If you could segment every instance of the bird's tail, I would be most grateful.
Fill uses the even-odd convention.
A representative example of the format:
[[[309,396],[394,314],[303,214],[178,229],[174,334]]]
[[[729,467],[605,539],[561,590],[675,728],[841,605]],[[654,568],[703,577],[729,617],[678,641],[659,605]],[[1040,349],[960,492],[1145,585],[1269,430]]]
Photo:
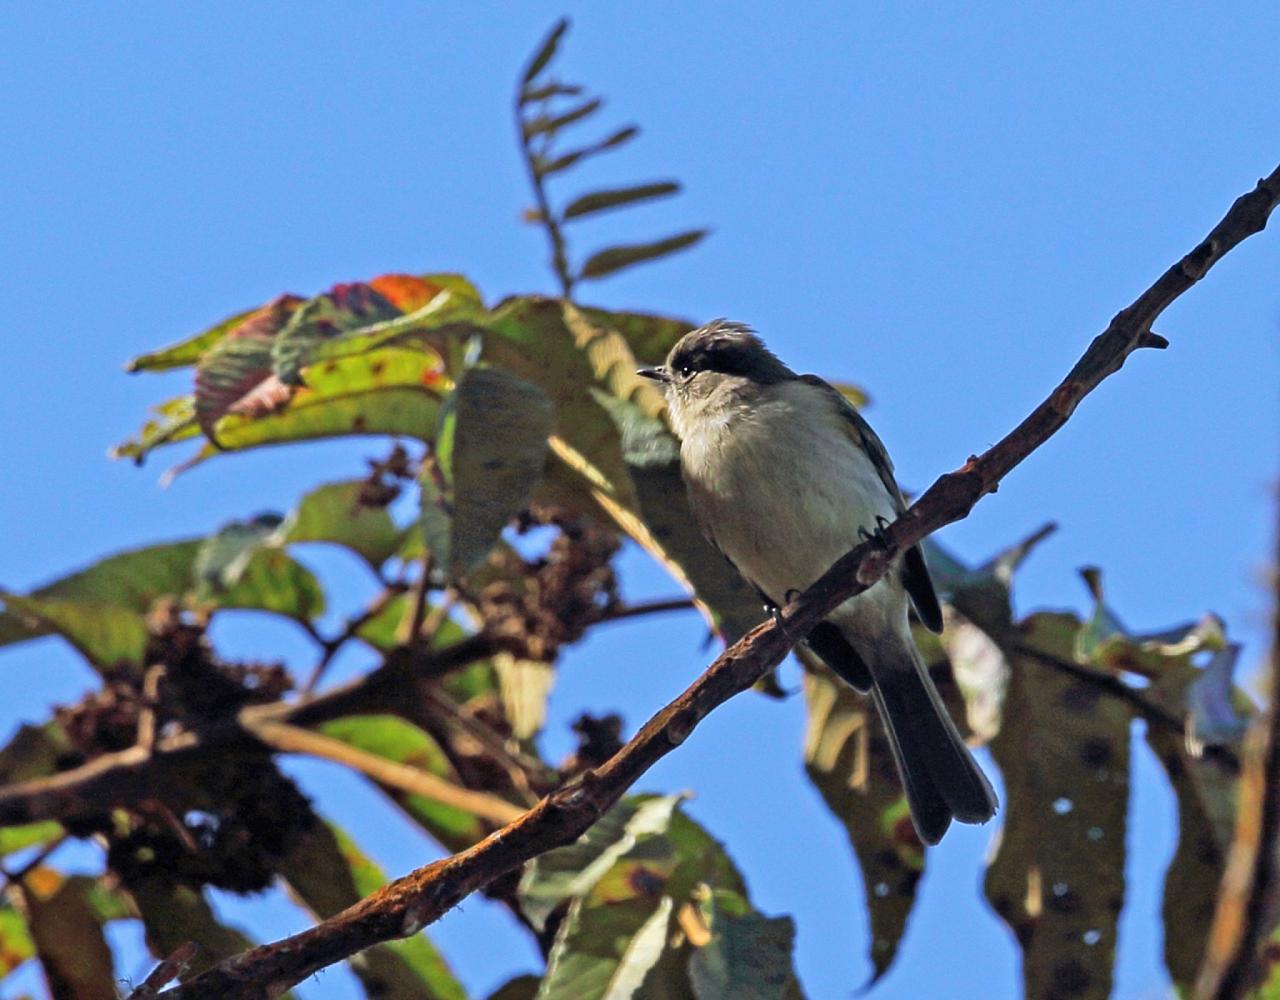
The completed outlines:
[[[917,832],[926,844],[937,844],[953,818],[963,823],[984,823],[996,813],[997,801],[993,788],[959,735],[913,643],[887,639],[877,645],[875,657],[860,657],[847,642],[842,643],[847,656],[838,656],[829,641],[818,652],[837,673],[855,683],[870,675],[871,691],[882,720],[903,784]]]

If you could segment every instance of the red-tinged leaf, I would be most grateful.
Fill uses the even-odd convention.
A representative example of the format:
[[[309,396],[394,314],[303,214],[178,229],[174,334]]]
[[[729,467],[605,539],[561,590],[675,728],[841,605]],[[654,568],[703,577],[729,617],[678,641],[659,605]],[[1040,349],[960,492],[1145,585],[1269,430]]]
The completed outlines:
[[[560,42],[569,27],[569,22],[567,18],[562,18],[553,27],[528,64],[522,77],[522,83],[527,84],[537,76],[549,63],[556,53]]]
[[[231,331],[199,360],[196,376],[195,416],[205,435],[214,440],[213,429],[218,419],[230,412],[253,414],[270,411],[286,403],[290,392],[275,379],[272,385],[271,349],[273,341],[292,316],[302,305],[303,300],[295,296],[285,295],[278,298]]]
[[[403,314],[388,298],[368,283],[355,282],[335,285],[329,292],[314,297],[299,308],[272,343],[273,370],[286,385],[302,385],[301,371],[309,362],[309,353],[316,345],[346,332],[398,317]]]
[[[427,278],[410,275],[393,273],[376,277],[369,282],[369,286],[381,295],[402,313],[412,312],[423,307],[445,288]]]
[[[707,236],[708,230],[693,230],[648,243],[611,247],[593,254],[583,265],[579,277],[584,280],[601,278],[636,264],[660,258],[691,247]]]
[[[564,221],[643,201],[674,195],[680,191],[680,184],[670,181],[665,181],[614,189],[609,189],[586,194],[574,199],[564,210],[563,215]]]

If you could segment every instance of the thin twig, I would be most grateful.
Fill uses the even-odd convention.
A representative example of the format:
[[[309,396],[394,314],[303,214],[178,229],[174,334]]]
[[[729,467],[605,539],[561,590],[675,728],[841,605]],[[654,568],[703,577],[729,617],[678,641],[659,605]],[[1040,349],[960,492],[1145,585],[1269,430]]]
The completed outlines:
[[[409,616],[402,624],[397,634],[397,640],[402,646],[416,642],[427,610],[427,596],[429,592],[433,558],[430,552],[424,551],[420,559],[420,572],[412,590],[412,603]]]
[[[1257,981],[1260,948],[1270,934],[1277,886],[1277,846],[1280,841],[1280,519],[1277,520],[1273,585],[1274,601],[1268,683],[1269,701],[1252,726],[1246,740],[1244,768],[1239,787],[1235,830],[1195,995],[1200,1000],[1235,1000],[1251,993],[1260,985]]]
[[[1019,656],[1025,657],[1045,666],[1099,687],[1109,694],[1132,705],[1149,725],[1158,725],[1184,737],[1186,730],[1186,719],[1171,712],[1145,697],[1140,689],[1135,689],[1116,676],[1058,657],[1039,649],[1020,643],[1012,643],[1008,649]],[[1202,756],[1216,758],[1236,771],[1241,763],[1235,752],[1226,745],[1205,744]]]
[[[355,638],[360,629],[386,609],[389,604],[402,594],[406,588],[398,584],[389,584],[361,613],[348,619],[342,631],[337,635],[322,642],[322,653],[302,689],[302,695],[310,695],[318,685],[335,656],[346,643]]]
[[[429,773],[365,751],[333,738],[288,724],[276,722],[258,722],[250,724],[249,731],[272,750],[287,753],[301,753],[334,761],[360,772],[382,784],[437,801],[499,824],[509,823],[526,811],[496,796],[464,788]]]
[[[840,559],[803,595],[724,652],[693,685],[649,720],[621,750],[597,769],[588,770],[548,796],[519,819],[462,852],[399,878],[350,908],[301,933],[228,959],[170,991],[175,1000],[227,1000],[274,995],[316,971],[381,941],[416,934],[471,893],[512,872],[532,858],[581,836],[654,763],[685,741],[702,717],[750,686],[784,658],[795,636],[805,635],[843,601],[871,587],[902,552],[942,526],[965,517],[975,504],[1065,423],[1079,402],[1139,348],[1165,344],[1150,331],[1157,316],[1243,239],[1262,230],[1280,198],[1280,167],[1250,193],[1240,197],[1208,237],[1122,312],[1092,344],[1057,389],[1016,428],[982,456],[972,456],[961,469],[943,476],[876,539],[863,542]]]
[[[559,221],[552,211],[545,184],[545,178],[538,164],[545,163],[550,149],[551,135],[546,136],[539,150],[535,150],[526,131],[521,97],[524,86],[523,82],[517,90],[515,102],[515,115],[520,152],[526,168],[537,205],[538,221],[547,234],[551,249],[553,270],[560,284],[562,298],[570,299],[574,282],[574,278],[568,263],[565,239]],[[542,110],[547,113],[550,99],[541,103]]]
[[[156,713],[159,706],[159,686],[166,672],[165,664],[155,664],[148,669],[143,679],[142,692],[142,705],[139,714],[136,743],[149,751],[155,744],[157,729]]]
[[[672,611],[695,609],[696,605],[693,599],[686,597],[650,601],[621,606],[605,612],[599,620],[600,623],[614,622],[630,618]]]

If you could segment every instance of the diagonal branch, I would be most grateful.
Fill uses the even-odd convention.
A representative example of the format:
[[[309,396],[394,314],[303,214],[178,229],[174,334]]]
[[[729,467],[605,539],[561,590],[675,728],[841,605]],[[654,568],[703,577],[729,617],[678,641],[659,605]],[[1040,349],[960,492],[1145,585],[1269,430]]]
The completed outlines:
[[[1167,343],[1150,330],[1160,313],[1242,240],[1262,230],[1280,198],[1280,167],[1250,193],[1241,196],[1206,238],[1112,320],[1050,396],[994,447],[938,480],[875,541],[864,542],[843,557],[776,620],[762,624],[723,653],[685,692],[652,717],[630,742],[601,767],[586,772],[542,800],[519,819],[466,850],[397,879],[354,906],[301,933],[231,958],[163,994],[178,1000],[276,997],[311,973],[379,942],[415,934],[470,894],[540,854],[577,838],[655,762],[681,744],[710,711],[751,685],[782,660],[793,643],[843,601],[867,589],[883,575],[897,555],[942,526],[962,518],[1011,471],[1064,424],[1080,401],[1140,347],[1164,347]]]

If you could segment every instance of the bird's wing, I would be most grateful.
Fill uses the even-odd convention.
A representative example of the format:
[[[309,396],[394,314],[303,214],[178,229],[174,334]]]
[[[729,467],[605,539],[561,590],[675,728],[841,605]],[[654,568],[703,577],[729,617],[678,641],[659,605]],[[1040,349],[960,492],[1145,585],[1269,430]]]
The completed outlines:
[[[852,441],[867,454],[894,502],[896,510],[900,513],[906,509],[906,504],[894,474],[892,463],[882,442],[867,422],[849,402],[832,386],[816,375],[802,375],[799,380],[825,392],[846,424]],[[901,578],[921,622],[932,632],[941,633],[943,625],[941,608],[920,546],[913,546],[904,553]]]
[[[766,608],[776,609],[782,607],[781,603],[769,595],[743,572],[724,550],[716,538],[714,521],[706,515],[705,511],[711,509],[711,504],[700,501],[698,494],[701,488],[694,480],[684,477],[691,501],[690,506],[695,522],[703,535],[732,568],[748,583],[757,594]]]

